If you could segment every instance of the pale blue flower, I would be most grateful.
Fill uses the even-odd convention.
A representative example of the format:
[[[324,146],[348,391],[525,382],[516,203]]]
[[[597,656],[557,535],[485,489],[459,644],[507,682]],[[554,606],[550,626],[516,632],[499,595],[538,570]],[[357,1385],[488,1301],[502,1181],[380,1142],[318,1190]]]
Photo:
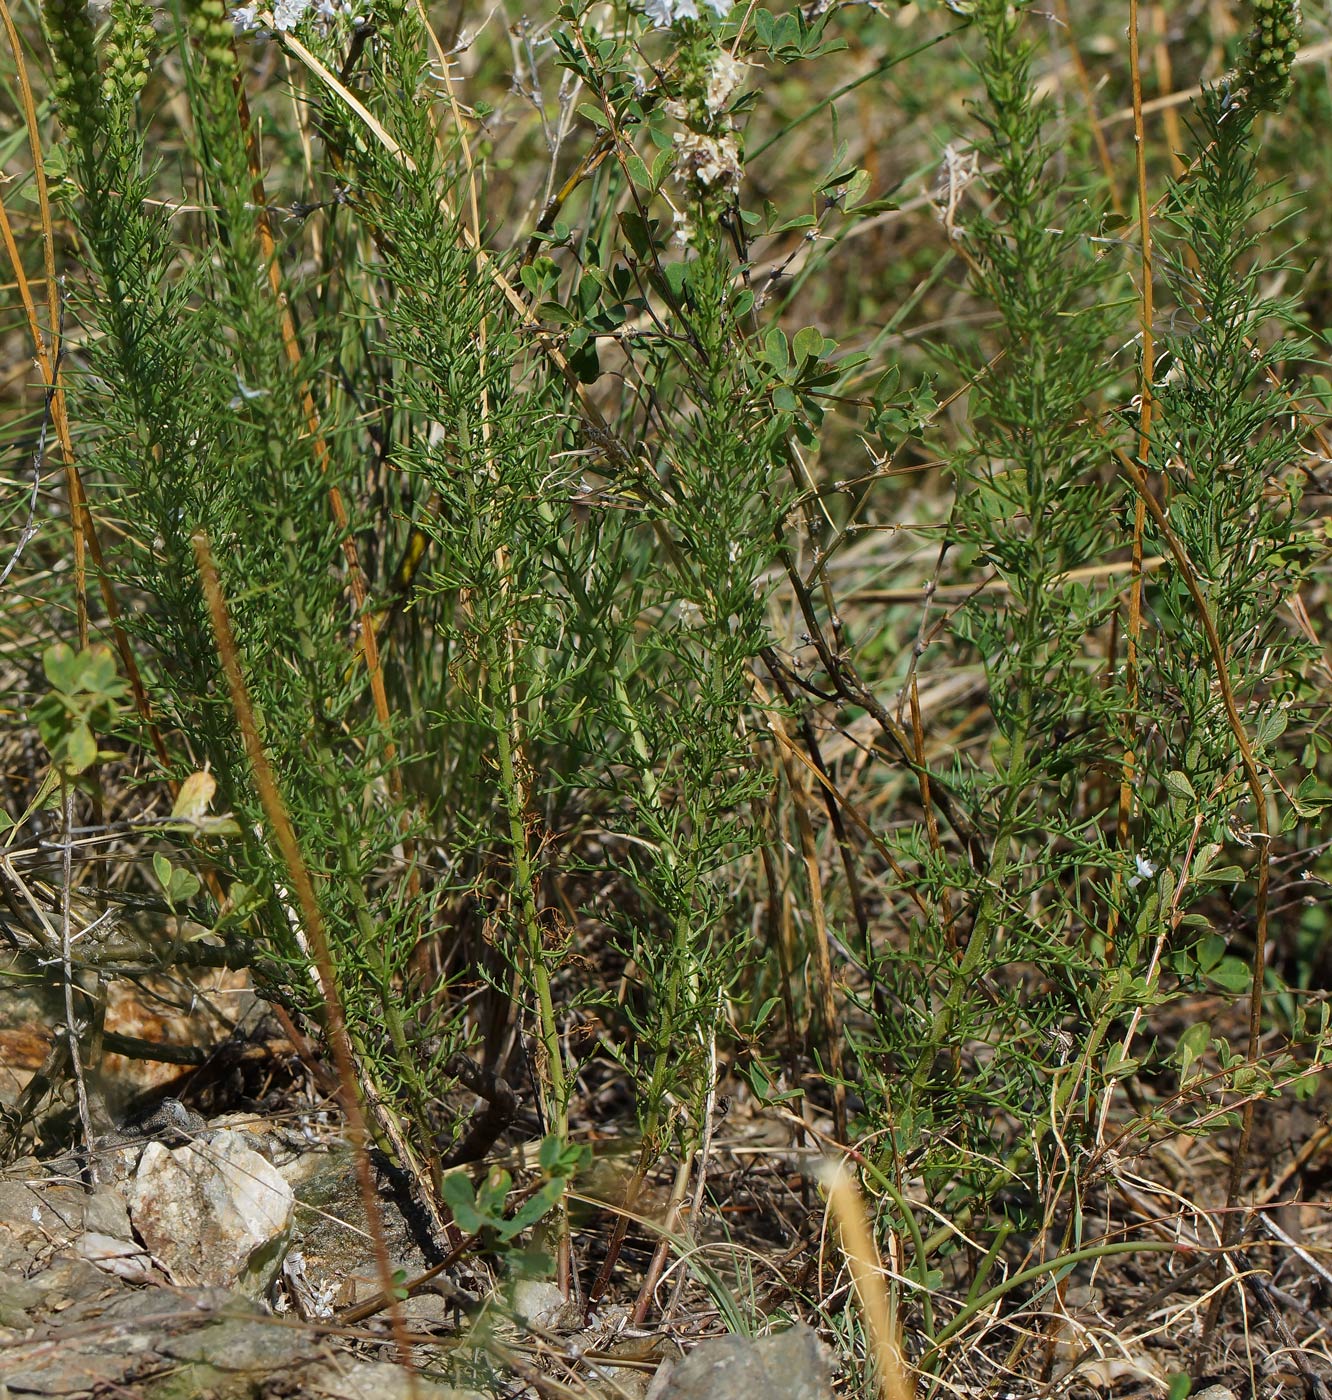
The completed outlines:
[[[1140,853],[1135,856],[1136,875],[1128,880],[1128,887],[1132,889],[1136,888],[1145,881],[1152,879],[1158,871],[1158,865],[1145,855]]]
[[[237,374],[236,380],[239,391],[237,395],[232,398],[229,405],[232,410],[236,410],[242,408],[246,402],[263,397],[268,394],[268,390],[260,388],[254,389],[247,386]]]

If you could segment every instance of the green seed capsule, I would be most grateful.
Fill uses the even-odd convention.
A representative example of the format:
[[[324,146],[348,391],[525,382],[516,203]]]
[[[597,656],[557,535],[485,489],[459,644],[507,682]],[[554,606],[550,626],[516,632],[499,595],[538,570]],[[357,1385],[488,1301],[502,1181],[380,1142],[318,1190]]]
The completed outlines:
[[[1301,19],[1298,0],[1251,0],[1254,22],[1241,69],[1241,79],[1249,89],[1253,104],[1260,109],[1277,110],[1289,93],[1294,59],[1297,51]]]

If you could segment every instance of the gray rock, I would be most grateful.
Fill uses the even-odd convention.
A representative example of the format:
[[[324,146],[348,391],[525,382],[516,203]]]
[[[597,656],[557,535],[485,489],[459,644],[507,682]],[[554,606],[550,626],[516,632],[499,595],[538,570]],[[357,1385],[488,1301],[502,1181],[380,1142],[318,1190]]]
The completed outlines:
[[[206,1387],[194,1384],[200,1380],[228,1382],[238,1373],[245,1381],[231,1390],[232,1400],[253,1395],[256,1376],[285,1372],[295,1344],[299,1361],[322,1360],[301,1337],[289,1333],[285,1349],[277,1356],[265,1356],[258,1369],[241,1373],[182,1363],[173,1349],[190,1354],[189,1338],[200,1334],[216,1336],[227,1324],[209,1325],[220,1309],[242,1314],[236,1323],[244,1334],[242,1343],[230,1337],[221,1344],[232,1354],[245,1355],[249,1332],[274,1332],[246,1310],[254,1306],[218,1291],[193,1293],[156,1288],[138,1289],[111,1287],[95,1299],[84,1299],[48,1316],[0,1356],[0,1395],[84,1396],[105,1391],[142,1397],[153,1393],[153,1386],[187,1376],[180,1400],[197,1400]],[[33,1290],[43,1295],[39,1302],[51,1302],[51,1293],[41,1286],[52,1282],[52,1277],[38,1276],[21,1296],[30,1301]],[[46,1274],[58,1277],[60,1261]],[[207,1351],[207,1343],[199,1342],[195,1350]]]
[[[75,1253],[104,1272],[128,1282],[146,1283],[154,1280],[154,1270],[151,1258],[141,1246],[131,1241],[94,1231],[86,1231],[74,1244]]]
[[[116,1292],[116,1283],[88,1261],[72,1253],[57,1255],[51,1259],[47,1267],[29,1277],[28,1282],[42,1291],[40,1311],[50,1313],[63,1313],[76,1306],[100,1304]]]
[[[341,1360],[336,1363],[314,1367],[301,1376],[302,1395],[320,1400],[412,1400],[413,1394],[420,1400],[486,1400],[479,1393],[441,1386],[417,1376],[414,1389],[404,1368],[385,1363]]]
[[[31,1326],[30,1310],[40,1307],[46,1296],[42,1289],[20,1274],[0,1269],[0,1327],[11,1329],[23,1330]]]
[[[830,1367],[824,1347],[811,1327],[799,1324],[785,1331],[757,1339],[732,1336],[703,1342],[669,1370],[660,1370],[648,1394],[652,1400],[831,1400]]]
[[[82,1186],[62,1181],[0,1181],[0,1271],[30,1273],[57,1252],[67,1248],[87,1232],[128,1239],[132,1232],[123,1196],[113,1187],[103,1187],[89,1195]],[[34,1173],[41,1169],[33,1162]]]
[[[512,1309],[516,1317],[534,1327],[558,1331],[576,1327],[582,1322],[583,1310],[568,1300],[560,1288],[553,1282],[531,1279],[521,1279],[513,1286]]]
[[[311,1153],[297,1171],[283,1167],[284,1178],[295,1183],[297,1202],[296,1239],[302,1258],[303,1283],[321,1303],[309,1312],[317,1316],[323,1306],[334,1307],[364,1301],[380,1292],[383,1286],[374,1259],[367,1256],[368,1223],[357,1180],[353,1154],[341,1150],[335,1154]],[[424,1272],[428,1264],[401,1214],[381,1199],[381,1215],[393,1268],[403,1268],[409,1278]],[[454,1284],[463,1284],[460,1269],[449,1277]]]
[[[0,1269],[24,1273],[29,1272],[55,1249],[82,1232],[84,1215],[81,1189],[60,1186],[43,1188],[38,1185],[20,1181],[0,1181]]]
[[[25,1335],[5,1348],[0,1359],[0,1395],[84,1396],[96,1389],[123,1386],[153,1364],[151,1341],[163,1329],[162,1313],[180,1315],[181,1301],[156,1289],[142,1294],[118,1288],[84,1261],[57,1259],[52,1268],[30,1280],[15,1295],[29,1307],[35,1325],[25,1329]],[[121,1318],[116,1304],[141,1299],[154,1301],[159,1315],[136,1327],[133,1316]],[[95,1285],[97,1293],[86,1293],[81,1284]]]
[[[210,1366],[224,1372],[266,1374],[311,1361],[320,1355],[319,1342],[300,1329],[285,1325],[275,1319],[256,1314],[251,1316],[230,1316],[178,1336],[167,1337],[158,1343],[156,1351],[177,1361]]]
[[[84,1224],[87,1231],[127,1240],[131,1234],[129,1215],[125,1199],[121,1191],[113,1187],[100,1187],[86,1198],[84,1210]]]
[[[13,1348],[0,1365],[0,1381],[10,1393],[57,1397],[89,1394],[99,1387],[118,1387],[134,1374],[134,1360],[116,1351],[92,1351],[52,1341]]]
[[[135,1230],[151,1254],[169,1269],[175,1282],[182,1286],[235,1287],[250,1297],[263,1298],[273,1283],[290,1240],[294,1200],[292,1190],[277,1170],[233,1132],[220,1132],[206,1142],[192,1143],[170,1150],[155,1142],[148,1145],[129,1189],[129,1212]]]

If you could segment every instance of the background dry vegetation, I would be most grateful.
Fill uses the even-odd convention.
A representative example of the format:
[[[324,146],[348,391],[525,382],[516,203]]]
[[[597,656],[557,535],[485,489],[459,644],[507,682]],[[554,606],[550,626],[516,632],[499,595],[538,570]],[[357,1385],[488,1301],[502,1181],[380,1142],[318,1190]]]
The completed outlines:
[[[686,1336],[812,1321],[836,1350],[843,1394],[895,1393],[895,1343],[874,1344],[825,1216],[818,1161],[844,1157],[868,1195],[895,1328],[918,1394],[1170,1393],[1222,1377],[1239,1393],[1326,1395],[1328,852],[1327,328],[1332,217],[1332,41],[1326,4],[1176,4],[830,3],[792,10],[369,5],[244,15],[116,0],[106,13],[15,5],[3,67],[3,750],[3,1100],[10,1156],[61,1153],[166,1091],[202,1112],[281,1116],[340,1098],[350,1134],[399,1167],[440,1239],[467,1236],[498,1280],[547,1266],[568,1296]]]

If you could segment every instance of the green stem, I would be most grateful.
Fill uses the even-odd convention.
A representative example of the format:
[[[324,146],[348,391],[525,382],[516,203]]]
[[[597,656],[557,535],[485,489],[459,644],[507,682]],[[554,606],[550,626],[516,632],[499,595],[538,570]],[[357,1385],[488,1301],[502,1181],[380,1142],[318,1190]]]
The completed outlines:
[[[661,1021],[647,1093],[643,1126],[645,1155],[657,1150],[656,1138],[660,1125],[660,1109],[671,1068],[671,1053],[685,967],[689,961],[690,939],[689,901],[680,898],[672,915],[672,945],[674,955],[662,1005]],[[621,671],[613,672],[613,686],[620,719],[626,730],[639,765],[639,779],[646,802],[657,816],[664,834],[666,828],[659,783],[645,735],[639,722]],[[667,839],[661,842],[661,857],[671,875],[677,875],[680,863],[679,852]]]
[[[529,971],[537,996],[540,1033],[545,1058],[543,1094],[546,1125],[563,1141],[567,1139],[568,1090],[542,927],[534,889],[535,871],[528,844],[526,786],[518,769],[522,750],[522,728],[513,685],[508,681],[513,672],[513,658],[510,650],[504,672],[492,697],[492,713],[504,716],[496,728],[501,790],[507,816],[509,841]],[[494,677],[498,668],[490,667],[490,675]]]
[[[1016,731],[1011,742],[1006,792],[985,889],[961,960],[955,967],[943,1005],[935,1016],[926,1042],[918,1058],[912,1074],[912,1088],[917,1095],[925,1089],[938,1054],[951,1032],[963,1000],[973,983],[987,949],[1002,897],[1002,888],[1009,864],[1012,831],[1019,800],[1025,786],[1027,773],[1026,752],[1031,703],[1029,690],[1024,690]]]
[[[377,928],[364,892],[357,849],[343,809],[341,795],[330,785],[328,789],[329,810],[336,814],[336,829],[344,887],[352,906],[361,951],[370,967],[383,1025],[393,1052],[393,1086],[405,1094],[422,1143],[430,1141],[429,1091],[419,1071],[417,1053],[409,1040],[401,1013],[399,989],[395,986],[393,973],[383,953],[384,941],[382,930]],[[437,1191],[442,1179],[437,1151],[428,1154],[431,1179]],[[336,772],[332,753],[324,749],[320,755],[319,772],[329,774]],[[362,1064],[375,1063],[363,1055]]]
[[[977,1191],[970,1202],[962,1207],[953,1221],[936,1229],[924,1242],[925,1258],[929,1258],[948,1240],[955,1237],[977,1213],[981,1203],[989,1199],[992,1193],[1012,1178],[1030,1159],[1044,1138],[1044,1132],[1037,1139],[1022,1139]],[[1081,1081],[1085,1068],[1092,1060],[1113,1021],[1120,1000],[1111,994],[1092,1029],[1075,1072],[1065,1074],[1059,1080],[1054,1093],[1049,1121],[1053,1122],[1067,1105],[1074,1090]],[[1130,973],[1124,972],[1116,980],[1132,980]]]

